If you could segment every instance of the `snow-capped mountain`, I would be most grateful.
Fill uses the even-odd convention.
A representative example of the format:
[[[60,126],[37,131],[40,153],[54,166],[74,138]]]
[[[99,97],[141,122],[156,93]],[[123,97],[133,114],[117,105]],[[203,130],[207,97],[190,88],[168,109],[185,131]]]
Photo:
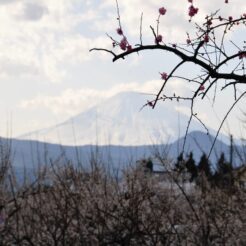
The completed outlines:
[[[44,129],[20,136],[20,139],[27,139],[38,140],[53,143],[60,143],[66,145],[84,145],[88,144],[109,145],[140,145],[166,143],[176,139],[184,134],[187,126],[188,116],[178,112],[175,108],[177,104],[173,102],[159,102],[154,110],[150,107],[145,107],[141,110],[142,106],[149,100],[154,98],[143,94],[132,92],[125,92],[116,95],[95,106],[88,109],[60,124]],[[191,126],[191,130],[203,130],[199,122],[193,122]]]

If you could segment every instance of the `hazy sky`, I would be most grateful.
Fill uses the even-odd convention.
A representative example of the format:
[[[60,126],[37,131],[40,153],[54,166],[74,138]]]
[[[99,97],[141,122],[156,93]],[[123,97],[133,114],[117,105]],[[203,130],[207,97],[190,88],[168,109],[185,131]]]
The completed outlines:
[[[161,84],[159,72],[169,72],[177,60],[171,56],[156,52],[146,52],[139,55],[134,55],[123,61],[112,63],[110,55],[98,52],[89,53],[89,49],[95,47],[111,48],[111,41],[104,33],[108,33],[116,38],[117,18],[114,0],[0,0],[0,115],[0,134],[15,136],[34,130],[50,126],[67,119],[103,99],[111,96],[121,91],[134,90],[142,92],[156,92]],[[132,43],[139,43],[139,22],[142,11],[144,13],[143,28],[144,43],[153,43],[153,37],[148,25],[155,25],[159,7],[163,6],[167,7],[167,14],[161,19],[160,30],[166,42],[186,41],[186,31],[192,26],[188,21],[187,10],[189,5],[186,0],[150,0],[146,1],[138,0],[119,0],[123,27]],[[231,0],[229,4],[224,4],[224,0],[200,0],[194,1],[199,10],[199,15],[193,19],[198,22],[204,20],[205,15],[213,10],[221,9],[221,16],[237,16],[242,15],[237,11],[246,10],[246,0]],[[225,105],[230,105],[231,91],[219,96],[214,109],[210,107],[208,101],[197,104],[196,108],[200,113],[200,117],[210,126],[217,127],[222,116],[225,111]],[[241,130],[238,118],[242,117],[241,113],[236,112],[230,116],[228,123],[232,131],[239,135]],[[191,89],[179,81],[174,81],[168,91],[173,92],[183,92]],[[245,36],[245,29],[231,35],[238,41]],[[188,109],[180,104],[179,111],[187,113]],[[242,110],[245,101],[239,105]],[[143,105],[146,100],[143,96]]]

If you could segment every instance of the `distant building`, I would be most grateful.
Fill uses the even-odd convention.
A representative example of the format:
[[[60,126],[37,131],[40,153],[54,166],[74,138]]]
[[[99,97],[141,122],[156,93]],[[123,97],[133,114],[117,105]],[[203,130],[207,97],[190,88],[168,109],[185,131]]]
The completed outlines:
[[[177,188],[177,183],[186,189],[191,189],[194,185],[195,184],[190,182],[191,174],[186,171],[180,172],[173,170],[173,167],[170,161],[166,160],[162,161],[158,159],[153,159],[147,158],[149,159],[142,159],[138,161],[137,162],[137,167],[143,170],[146,174],[150,174],[151,176],[156,178],[157,181],[161,183],[166,187],[170,189]]]

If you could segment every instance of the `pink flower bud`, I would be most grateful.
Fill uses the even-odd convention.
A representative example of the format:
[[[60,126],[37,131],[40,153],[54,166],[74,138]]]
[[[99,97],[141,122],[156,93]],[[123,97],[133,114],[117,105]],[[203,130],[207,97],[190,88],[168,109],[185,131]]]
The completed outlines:
[[[208,20],[207,23],[208,26],[211,26],[212,24],[212,20]]]
[[[201,91],[205,90],[204,84],[203,86],[202,84],[199,88],[200,92]]]
[[[153,107],[153,103],[150,101],[148,101],[147,104],[148,106]]]
[[[123,32],[121,28],[117,28],[116,30],[119,35],[123,35]]]
[[[190,44],[191,42],[192,41],[188,38],[186,41],[187,44]]]
[[[231,16],[229,16],[228,20],[231,22],[233,19],[233,17]]]
[[[163,35],[158,35],[155,40],[155,43],[158,44],[161,42],[162,42],[163,37],[161,36]]]
[[[167,73],[164,72],[159,74],[161,74],[161,79],[166,80],[168,76]]]
[[[207,33],[204,37],[204,42],[208,43],[209,41],[209,35]]]
[[[159,9],[159,14],[161,15],[165,15],[167,10],[163,7],[162,7],[160,8]]]
[[[126,50],[127,46],[127,41],[125,37],[121,40],[119,45],[122,50]]]

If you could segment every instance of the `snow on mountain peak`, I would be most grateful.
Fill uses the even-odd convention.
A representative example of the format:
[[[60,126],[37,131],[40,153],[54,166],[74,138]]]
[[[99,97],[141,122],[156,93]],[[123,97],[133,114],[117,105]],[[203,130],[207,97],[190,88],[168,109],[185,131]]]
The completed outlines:
[[[154,99],[154,96],[150,97],[148,95],[134,92],[124,92],[116,95],[95,106],[88,109],[62,123],[52,127],[23,135],[19,138],[38,140],[54,143],[60,143],[66,145],[82,145],[93,144],[106,145],[110,144],[117,145],[141,145],[161,143],[166,143],[179,137],[184,134],[188,121],[188,117],[180,113],[175,110],[175,103],[159,102],[154,110],[150,107],[145,107],[141,110],[142,106],[149,100]],[[201,126],[197,123],[192,125],[192,130],[202,130]]]

